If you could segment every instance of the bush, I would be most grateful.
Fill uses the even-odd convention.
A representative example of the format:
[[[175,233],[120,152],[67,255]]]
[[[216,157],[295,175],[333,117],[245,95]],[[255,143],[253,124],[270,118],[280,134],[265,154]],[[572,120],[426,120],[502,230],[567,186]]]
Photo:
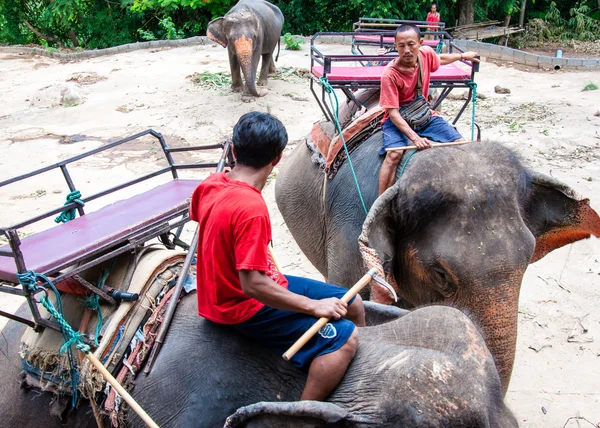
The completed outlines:
[[[293,37],[291,33],[286,33],[283,37],[283,41],[285,45],[285,49],[290,50],[301,50],[301,46],[299,46],[305,42],[302,38],[294,36]]]

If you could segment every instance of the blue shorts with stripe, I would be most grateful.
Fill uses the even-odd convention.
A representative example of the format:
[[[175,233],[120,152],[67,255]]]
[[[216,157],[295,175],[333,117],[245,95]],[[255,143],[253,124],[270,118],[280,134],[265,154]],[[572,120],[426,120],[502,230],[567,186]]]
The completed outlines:
[[[249,320],[231,327],[244,336],[254,339],[266,346],[273,349],[278,353],[282,354],[307,330],[318,320],[314,317],[296,312],[281,310],[265,306]],[[336,351],[346,343],[355,329],[354,323],[345,319],[331,320],[299,351],[292,357],[291,362],[302,370],[307,371],[314,359],[322,355]],[[288,281],[288,290],[296,294],[302,295],[317,300],[333,297],[340,298],[346,293],[347,289],[334,285],[305,278],[285,275]],[[353,298],[349,304],[353,303]]]
[[[426,138],[432,142],[447,143],[455,141],[463,138],[461,134],[456,131],[452,125],[442,118],[434,115],[426,125],[415,132],[420,136]],[[378,154],[382,155],[386,153],[385,149],[390,148],[404,147],[413,144],[406,135],[395,126],[389,117],[383,125],[383,146]]]

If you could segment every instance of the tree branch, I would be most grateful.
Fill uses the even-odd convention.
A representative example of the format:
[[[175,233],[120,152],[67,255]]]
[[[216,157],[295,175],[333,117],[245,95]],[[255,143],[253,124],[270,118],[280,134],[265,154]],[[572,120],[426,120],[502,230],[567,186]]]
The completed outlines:
[[[49,42],[53,43],[57,43],[60,47],[64,47],[63,43],[59,40],[51,36],[48,36],[43,34],[36,29],[25,19],[23,19],[24,24],[38,37]]]

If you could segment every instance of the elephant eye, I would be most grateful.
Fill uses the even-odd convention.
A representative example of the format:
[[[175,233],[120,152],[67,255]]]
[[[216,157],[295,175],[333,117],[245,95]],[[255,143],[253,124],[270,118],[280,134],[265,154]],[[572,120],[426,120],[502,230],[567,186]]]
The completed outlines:
[[[457,289],[457,285],[452,275],[447,272],[443,267],[439,266],[433,266],[433,278],[434,284],[438,292],[446,298],[452,297],[456,293]]]

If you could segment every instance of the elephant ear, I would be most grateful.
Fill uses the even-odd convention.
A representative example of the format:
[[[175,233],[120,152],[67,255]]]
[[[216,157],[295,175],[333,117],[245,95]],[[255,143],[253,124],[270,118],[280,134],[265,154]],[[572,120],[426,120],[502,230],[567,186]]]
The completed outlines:
[[[357,423],[373,423],[369,418],[352,416],[348,411],[332,403],[313,401],[299,401],[295,402],[261,402],[240,408],[227,418],[224,428],[247,427],[259,426],[264,427],[288,427],[292,428],[307,427],[344,427],[351,426]]]
[[[531,189],[524,207],[525,221],[529,229],[536,238],[536,248],[531,263],[535,262],[554,250],[563,246],[591,236],[600,237],[600,216],[589,206],[589,200],[578,195],[568,186],[548,176],[533,172],[530,177]]]
[[[227,39],[224,32],[223,26],[224,18],[220,17],[209,22],[207,29],[207,35],[209,39],[217,43],[226,48],[227,46]]]
[[[375,269],[378,276],[382,277],[398,292],[398,287],[393,274],[392,263],[395,255],[394,244],[394,230],[392,226],[391,207],[392,201],[397,197],[400,187],[398,182],[395,185],[387,189],[373,204],[363,224],[362,232],[359,238],[359,247],[365,270]],[[373,280],[371,284],[371,293],[370,300],[377,303],[390,304],[394,302],[394,298],[385,287]]]

